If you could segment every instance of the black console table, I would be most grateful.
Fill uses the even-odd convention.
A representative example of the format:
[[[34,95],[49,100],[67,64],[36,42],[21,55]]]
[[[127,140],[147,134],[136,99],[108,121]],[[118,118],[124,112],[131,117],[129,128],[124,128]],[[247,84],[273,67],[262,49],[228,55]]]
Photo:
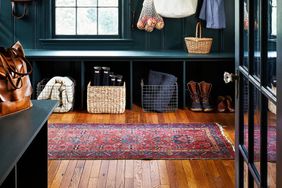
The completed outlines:
[[[0,187],[3,188],[23,187],[36,188],[43,188],[48,186],[48,149],[47,124],[48,118],[52,112],[57,102],[44,100],[45,101],[33,101],[33,107],[30,109],[13,115],[0,118]]]

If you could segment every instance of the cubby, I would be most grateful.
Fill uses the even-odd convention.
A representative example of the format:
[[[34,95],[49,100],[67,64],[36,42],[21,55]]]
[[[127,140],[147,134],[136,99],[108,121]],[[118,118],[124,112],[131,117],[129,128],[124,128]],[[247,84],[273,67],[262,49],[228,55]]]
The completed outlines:
[[[208,59],[201,61],[196,61],[189,62],[191,61],[186,61],[187,66],[186,67],[186,83],[192,80],[196,82],[199,82],[204,81],[212,84],[211,97],[211,103],[215,104],[218,96],[222,96],[229,95],[234,99],[234,84],[225,84],[223,78],[224,71],[225,72],[229,72],[233,73],[234,71],[234,62],[229,60],[223,59],[219,59],[216,61],[211,61]],[[186,106],[189,106],[190,102],[190,98],[187,87],[185,85],[186,101]]]
[[[179,99],[183,98],[182,93],[182,85],[181,87],[183,80],[183,61],[173,60],[161,60],[163,61],[158,60],[154,61],[150,60],[145,61],[144,60],[140,61],[134,61],[133,68],[133,83],[134,97],[135,95],[133,102],[136,104],[141,105],[141,80],[144,80],[145,85],[147,83],[148,75],[149,71],[151,70],[168,73],[173,75],[177,77],[177,81],[180,95],[179,94]],[[180,104],[184,104],[182,100],[178,100]],[[183,105],[179,106],[183,107]]]
[[[32,82],[34,88],[37,82],[46,77],[59,76],[70,76],[76,80],[76,98],[75,109],[82,110],[86,110],[86,97],[87,85],[91,79],[94,66],[106,66],[111,67],[111,71],[123,75],[126,82],[126,108],[131,109],[134,103],[141,106],[141,82],[142,78],[146,82],[149,70],[153,70],[173,74],[178,78],[177,82],[178,86],[178,105],[181,109],[189,104],[189,97],[186,85],[189,80],[201,81],[203,80],[208,81],[214,84],[213,91],[213,95],[234,95],[234,90],[233,86],[226,86],[223,82],[223,71],[234,72],[234,54],[230,53],[215,53],[203,55],[188,54],[186,51],[78,51],[26,50],[26,56],[32,63],[33,67]]]

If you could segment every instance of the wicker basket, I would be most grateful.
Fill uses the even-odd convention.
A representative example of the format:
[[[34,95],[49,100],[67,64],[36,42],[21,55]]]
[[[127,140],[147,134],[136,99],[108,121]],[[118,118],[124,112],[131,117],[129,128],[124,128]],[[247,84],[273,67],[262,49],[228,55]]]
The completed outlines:
[[[189,53],[200,54],[206,54],[210,53],[211,48],[213,39],[211,38],[202,38],[202,27],[200,22],[198,22],[196,26],[196,36],[194,37],[185,37],[185,41],[187,49]]]
[[[125,82],[123,86],[90,86],[89,82],[87,89],[87,111],[90,113],[122,113],[125,111],[126,97],[126,93]]]

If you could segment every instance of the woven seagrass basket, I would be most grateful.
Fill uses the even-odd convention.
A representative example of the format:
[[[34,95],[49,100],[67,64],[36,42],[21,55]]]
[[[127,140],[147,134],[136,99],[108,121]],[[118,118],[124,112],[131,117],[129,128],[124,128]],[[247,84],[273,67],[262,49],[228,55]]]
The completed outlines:
[[[202,38],[202,27],[200,22],[198,22],[196,26],[196,33],[195,37],[185,37],[185,42],[187,49],[189,53],[200,54],[206,54],[210,53],[211,48],[213,39],[211,38]]]
[[[87,111],[90,113],[124,113],[125,109],[126,101],[126,91],[125,82],[123,86],[91,86],[89,82],[87,89]]]

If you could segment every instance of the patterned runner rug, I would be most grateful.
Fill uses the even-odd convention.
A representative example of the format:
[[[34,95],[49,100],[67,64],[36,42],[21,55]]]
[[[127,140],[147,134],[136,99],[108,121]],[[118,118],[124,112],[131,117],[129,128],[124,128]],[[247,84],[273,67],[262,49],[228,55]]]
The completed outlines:
[[[49,124],[48,128],[48,155],[49,159],[234,159],[234,152],[233,147],[224,134],[221,126],[216,123],[189,123],[187,124]]]
[[[268,149],[267,154],[267,158],[268,162],[276,162],[276,157],[277,159],[276,152],[276,127],[274,126],[269,126],[267,130],[267,147]],[[258,125],[256,125],[254,129],[254,158],[255,162],[260,162],[260,142],[261,144],[260,137],[260,129]],[[248,149],[248,130],[247,126],[245,126],[244,135],[245,133],[244,140],[244,145],[246,148],[247,151]]]

